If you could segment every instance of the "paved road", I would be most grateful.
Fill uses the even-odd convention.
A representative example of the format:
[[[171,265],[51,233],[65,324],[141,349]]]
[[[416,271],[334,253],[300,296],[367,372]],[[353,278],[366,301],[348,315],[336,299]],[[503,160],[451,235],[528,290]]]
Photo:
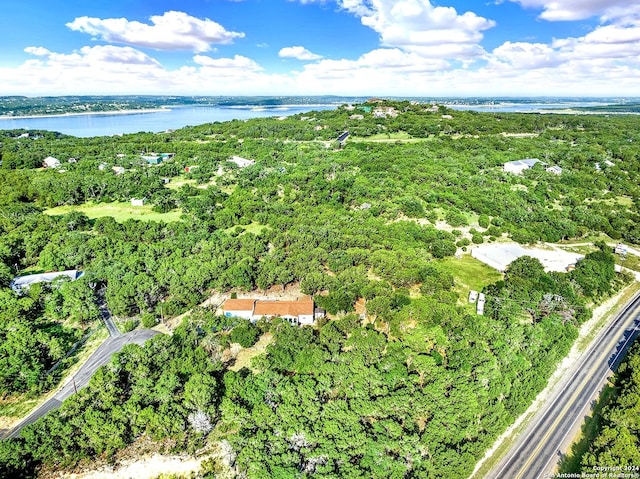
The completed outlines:
[[[110,337],[95,351],[72,378],[50,399],[33,411],[11,430],[7,431],[0,431],[0,439],[16,437],[21,429],[25,426],[34,422],[48,412],[59,407],[64,400],[88,384],[91,377],[99,367],[107,363],[113,354],[119,351],[127,344],[135,343],[141,345],[148,339],[159,333],[152,330],[145,329],[133,331],[125,334],[118,333],[117,337]]]
[[[111,317],[111,314],[106,305],[103,303],[99,305],[99,311],[102,319],[109,333],[110,337],[117,337],[122,334],[119,330]]]
[[[509,452],[501,461],[486,477],[498,479],[534,479],[547,477],[553,473],[561,456],[569,445],[576,428],[591,411],[591,403],[612,372],[617,368],[628,348],[640,331],[640,295],[635,297],[613,321],[599,335],[581,358],[569,379],[559,384],[545,407],[534,418]]]

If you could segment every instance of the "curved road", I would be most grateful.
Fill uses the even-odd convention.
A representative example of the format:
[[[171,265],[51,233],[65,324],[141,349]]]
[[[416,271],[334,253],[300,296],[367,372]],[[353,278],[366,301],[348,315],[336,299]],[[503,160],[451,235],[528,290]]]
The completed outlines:
[[[640,295],[637,295],[596,338],[587,351],[583,354],[569,379],[560,383],[548,403],[534,418],[508,453],[486,477],[498,479],[533,479],[550,477],[573,436],[576,428],[590,412],[592,400],[596,397],[609,376],[615,371],[630,345],[638,334],[640,327]]]
[[[27,425],[32,423],[50,411],[59,407],[64,400],[88,384],[91,377],[99,367],[107,363],[113,354],[120,351],[127,344],[135,343],[141,345],[148,339],[160,333],[156,331],[147,329],[142,329],[123,334],[118,331],[117,336],[111,336],[95,351],[76,373],[54,396],[45,402],[27,416],[17,425],[13,429],[6,431],[0,431],[0,439],[16,437],[21,429]]]

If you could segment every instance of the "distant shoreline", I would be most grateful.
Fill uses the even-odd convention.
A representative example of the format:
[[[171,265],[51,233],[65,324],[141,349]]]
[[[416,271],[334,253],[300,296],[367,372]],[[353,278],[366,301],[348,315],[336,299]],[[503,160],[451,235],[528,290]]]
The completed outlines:
[[[149,108],[145,109],[117,110],[108,111],[80,112],[53,114],[15,116],[5,115],[0,115],[0,120],[32,119],[43,118],[54,118],[74,116],[99,115],[127,115],[141,113],[152,113],[167,112],[171,111],[171,108]]]

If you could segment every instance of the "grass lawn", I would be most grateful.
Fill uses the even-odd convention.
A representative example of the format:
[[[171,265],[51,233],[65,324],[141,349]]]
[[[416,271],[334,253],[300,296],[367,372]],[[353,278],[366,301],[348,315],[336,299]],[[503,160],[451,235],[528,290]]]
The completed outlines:
[[[349,141],[360,142],[384,142],[399,141],[408,143],[429,141],[429,138],[415,138],[411,137],[408,133],[400,131],[401,132],[385,133],[380,133],[376,134],[366,137],[359,137],[355,136],[349,137]]]
[[[251,363],[252,359],[266,351],[267,346],[273,342],[273,338],[271,333],[265,333],[251,348],[244,348],[239,352],[233,365],[228,368],[236,372],[245,367],[252,369],[257,374],[259,371],[251,367]]]
[[[217,184],[214,178],[206,183],[199,183],[195,179],[187,178],[183,176],[177,176],[179,177],[172,178],[170,182],[164,186],[169,189],[176,190],[185,185],[189,185],[199,189],[205,189],[210,186]]]
[[[622,265],[622,266],[635,271],[640,271],[640,257],[629,253],[624,256],[616,255],[616,263]]]
[[[453,275],[457,290],[466,295],[470,290],[481,291],[483,287],[496,282],[502,279],[503,275],[499,272],[467,254],[459,258],[447,258],[442,260],[438,260],[437,263],[443,270]]]
[[[261,223],[253,222],[247,225],[236,225],[225,230],[226,234],[232,233],[235,229],[239,227],[243,229],[243,233],[248,232],[258,235],[266,229],[269,229],[269,226],[260,224]]]
[[[82,212],[92,219],[110,216],[120,223],[130,219],[142,221],[170,222],[177,221],[181,221],[181,210],[177,210],[166,213],[160,213],[152,211],[152,206],[148,205],[140,206],[132,206],[128,203],[120,202],[113,202],[111,203],[101,203],[97,204],[91,203],[82,204],[82,205],[61,206],[45,210],[44,213],[53,216],[64,215],[71,212],[76,211]]]

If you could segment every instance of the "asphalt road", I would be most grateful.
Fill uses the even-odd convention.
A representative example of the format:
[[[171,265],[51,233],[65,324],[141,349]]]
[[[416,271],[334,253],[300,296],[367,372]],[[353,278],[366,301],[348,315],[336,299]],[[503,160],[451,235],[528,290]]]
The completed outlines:
[[[598,336],[580,359],[572,375],[565,381],[559,383],[547,404],[534,418],[511,449],[500,462],[486,477],[498,479],[533,479],[550,477],[569,444],[579,425],[591,411],[591,404],[608,378],[617,367],[631,344],[640,331],[640,296],[636,296]]]
[[[111,314],[105,303],[99,305],[99,309],[101,317],[109,333],[110,337],[117,337],[122,334],[119,330],[111,317]]]
[[[146,340],[159,333],[153,330],[145,329],[133,331],[125,334],[118,333],[118,335],[109,337],[89,358],[81,367],[73,377],[50,399],[33,411],[11,430],[5,431],[0,431],[0,439],[16,437],[22,428],[32,423],[50,411],[59,407],[64,400],[88,384],[91,377],[99,367],[107,363],[113,354],[120,351],[125,345],[133,343],[142,345]]]

